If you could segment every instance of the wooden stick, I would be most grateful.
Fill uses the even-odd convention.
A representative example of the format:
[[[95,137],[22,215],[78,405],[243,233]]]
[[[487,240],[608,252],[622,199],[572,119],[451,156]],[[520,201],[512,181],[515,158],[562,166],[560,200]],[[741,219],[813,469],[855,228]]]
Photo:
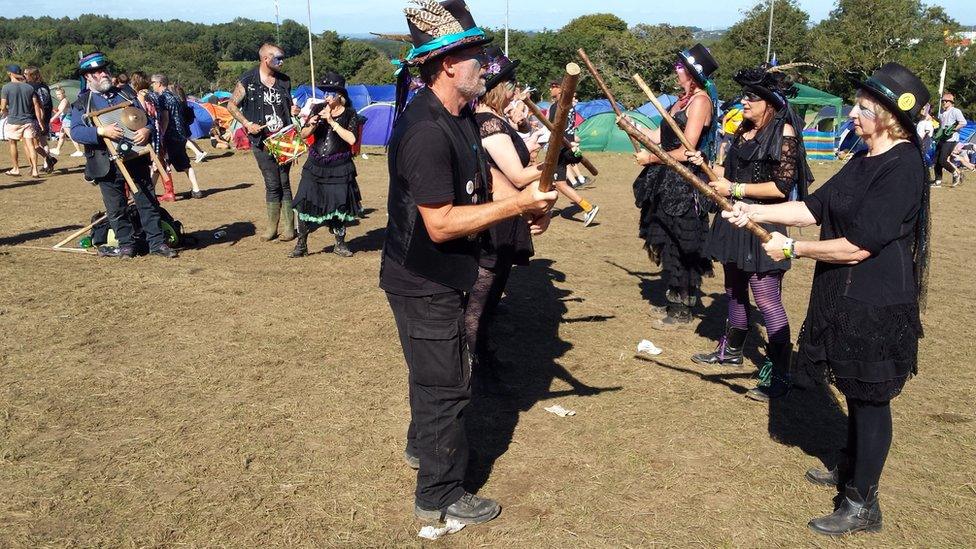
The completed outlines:
[[[562,94],[557,104],[556,116],[544,162],[541,167],[542,172],[539,185],[540,190],[547,193],[552,187],[553,181],[566,130],[569,112],[571,108],[574,94],[580,77],[581,69],[577,64],[572,62],[566,65],[565,73],[562,83]]]
[[[88,225],[78,230],[67,237],[53,246],[54,249],[59,249],[66,244],[83,233],[91,229],[95,225],[103,220],[107,218],[107,214],[104,214],[98,218]]]
[[[616,102],[615,98],[603,79],[599,72],[590,60],[584,50],[581,47],[577,52],[583,62],[589,71],[593,76],[598,86],[609,101],[613,110],[617,116],[621,116],[622,113]],[[630,139],[635,152],[639,152],[640,148],[639,141],[631,136]]]
[[[634,74],[633,78],[637,84],[647,96],[652,104],[660,113],[665,122],[670,126],[679,139],[682,145],[689,151],[696,151],[697,149],[692,146],[685,135],[683,131],[678,125],[668,110],[663,107],[646,83],[639,74]],[[719,178],[707,163],[704,163],[700,166],[707,176],[711,181],[715,181]],[[711,122],[716,124],[716,121]]]
[[[617,121],[617,125],[646,148],[660,158],[663,163],[676,172],[690,184],[709,199],[719,205],[722,210],[732,211],[732,204],[724,197],[718,194],[710,187],[699,179],[685,166],[674,159],[658,145],[652,141],[624,117],[620,116]],[[750,219],[745,227],[764,243],[768,242],[771,237],[770,233]]]
[[[127,169],[122,158],[118,155],[118,151],[115,142],[108,138],[103,136],[102,139],[108,150],[114,157],[114,161],[117,167],[122,174],[130,190],[134,194],[140,192],[138,188]],[[96,127],[104,127],[98,117],[99,114],[125,107],[131,105],[131,100],[124,103],[89,113],[84,116],[92,119]]]
[[[532,113],[550,132],[553,130],[554,126],[542,112],[540,108],[530,99],[527,96],[523,101]],[[582,157],[581,163],[591,174],[595,176],[599,174],[598,170],[586,157]],[[563,142],[566,147],[571,147],[572,145],[568,138],[564,137]]]

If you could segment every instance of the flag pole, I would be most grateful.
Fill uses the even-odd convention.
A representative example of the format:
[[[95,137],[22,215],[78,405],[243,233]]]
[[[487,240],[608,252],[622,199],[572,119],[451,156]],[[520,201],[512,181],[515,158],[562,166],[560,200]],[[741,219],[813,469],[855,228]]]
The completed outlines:
[[[506,0],[505,26],[505,56],[508,57],[509,55],[509,10],[510,0]]]
[[[317,98],[316,97],[315,93],[316,87],[314,65],[314,57],[312,47],[311,15],[310,0],[307,0],[307,13],[308,23],[307,27],[308,33],[310,67],[310,85],[313,99]]]
[[[766,60],[767,64],[770,61],[771,43],[773,24],[773,16],[774,10],[775,0],[770,0],[770,14],[768,28],[767,45]]]

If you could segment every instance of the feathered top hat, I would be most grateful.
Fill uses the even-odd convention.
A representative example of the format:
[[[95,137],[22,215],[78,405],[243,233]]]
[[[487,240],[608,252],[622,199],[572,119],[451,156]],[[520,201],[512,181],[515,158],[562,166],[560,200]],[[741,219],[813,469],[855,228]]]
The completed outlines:
[[[687,50],[684,50],[678,53],[678,60],[702,87],[706,87],[707,83],[711,76],[718,68],[718,64],[705,46],[699,43]]]
[[[518,60],[514,61],[510,60],[498,46],[493,46],[488,48],[486,52],[489,60],[486,70],[485,78],[486,82],[486,93],[491,90],[504,81],[513,79],[514,71],[520,63]]]
[[[77,75],[80,76],[88,72],[108,67],[111,65],[104,53],[96,51],[83,56],[79,61],[78,67],[76,70]]]
[[[796,96],[798,91],[789,77],[784,71],[790,68],[811,65],[807,63],[795,63],[778,66],[771,66],[765,63],[757,67],[738,71],[732,79],[742,86],[744,91],[755,93],[765,101],[773,105],[776,110],[781,110],[788,105],[788,99]]]
[[[463,0],[447,0],[440,2],[433,0],[410,0],[419,7],[409,7],[404,9],[413,46],[401,63],[410,66],[420,65],[428,60],[457,49],[487,44],[491,41],[482,29],[476,25],[468,8]]]
[[[894,114],[910,135],[916,135],[915,128],[922,109],[930,99],[930,93],[920,79],[911,71],[898,63],[890,62],[877,69],[869,78],[859,84],[860,88],[868,92]]]

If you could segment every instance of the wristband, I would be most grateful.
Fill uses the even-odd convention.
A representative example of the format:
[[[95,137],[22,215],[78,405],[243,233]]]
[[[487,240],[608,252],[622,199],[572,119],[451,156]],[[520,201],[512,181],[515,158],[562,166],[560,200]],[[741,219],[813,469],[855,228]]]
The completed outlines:
[[[797,257],[795,250],[795,239],[787,239],[783,246],[783,252],[786,259],[793,259]]]

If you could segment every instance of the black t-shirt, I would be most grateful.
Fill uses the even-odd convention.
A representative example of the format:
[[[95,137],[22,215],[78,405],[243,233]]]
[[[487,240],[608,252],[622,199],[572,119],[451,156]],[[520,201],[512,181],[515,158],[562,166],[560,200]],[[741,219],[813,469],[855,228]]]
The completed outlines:
[[[53,103],[50,89],[46,83],[31,83],[31,85],[34,89],[36,94],[41,104],[42,110],[45,120],[43,121],[46,125],[50,120],[53,109]]]
[[[399,144],[395,169],[408,186],[408,191],[417,205],[430,205],[454,202],[454,163],[451,144],[439,125],[431,120],[423,120],[412,126]],[[390,293],[406,296],[421,296],[456,291],[451,288],[415,274],[394,260],[384,257],[381,266],[380,287]],[[448,116],[446,119],[454,134],[461,137],[475,149],[481,145],[469,112],[461,116]],[[422,223],[422,218],[418,215],[417,222]]]
[[[916,225],[925,189],[925,169],[919,150],[914,144],[904,142],[879,155],[868,158],[865,151],[858,154],[820,188],[803,200],[821,228],[820,240],[843,238],[872,254],[869,258],[854,266],[818,262],[815,277],[840,270],[847,270],[845,295],[854,299],[876,305],[889,305],[910,302],[917,299],[912,250]]]

